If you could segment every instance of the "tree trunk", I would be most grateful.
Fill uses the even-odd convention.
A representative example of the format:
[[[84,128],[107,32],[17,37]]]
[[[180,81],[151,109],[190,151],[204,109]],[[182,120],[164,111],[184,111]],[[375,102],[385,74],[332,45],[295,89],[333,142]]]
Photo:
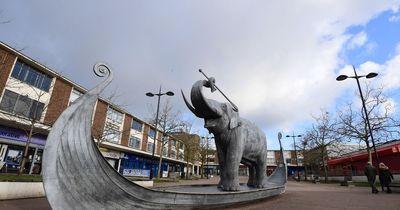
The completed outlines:
[[[325,147],[322,147],[322,151],[321,155],[322,159],[322,163],[324,172],[325,183],[329,182],[328,181],[328,175],[327,168],[325,164],[325,154],[324,156]]]
[[[163,144],[161,145],[160,156],[159,160],[158,169],[157,178],[161,178],[162,177],[161,174],[162,157],[163,153],[164,146]]]
[[[18,175],[24,174],[23,173],[28,157],[28,154],[30,142],[33,134],[33,132],[35,121],[33,120],[32,119],[29,132],[27,140],[24,151],[23,157],[20,164],[20,168],[18,172]]]
[[[304,170],[305,174],[305,181],[308,181],[307,175],[308,169],[307,171],[307,166],[308,165],[304,164],[304,168],[305,172]],[[303,154],[304,154],[304,153],[303,152]]]

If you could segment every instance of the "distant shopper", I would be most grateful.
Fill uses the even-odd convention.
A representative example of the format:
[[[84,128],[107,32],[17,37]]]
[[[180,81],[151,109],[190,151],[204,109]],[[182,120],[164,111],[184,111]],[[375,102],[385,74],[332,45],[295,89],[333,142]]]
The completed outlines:
[[[385,164],[381,162],[379,165],[379,176],[381,183],[382,186],[387,188],[387,193],[392,193],[392,192],[389,186],[392,181],[393,177],[393,176],[389,170],[389,169]]]
[[[372,162],[367,162],[366,166],[365,167],[364,172],[367,178],[369,185],[371,186],[372,192],[373,193],[377,194],[378,192],[377,188],[375,186],[375,182],[377,173],[376,168],[370,163]]]

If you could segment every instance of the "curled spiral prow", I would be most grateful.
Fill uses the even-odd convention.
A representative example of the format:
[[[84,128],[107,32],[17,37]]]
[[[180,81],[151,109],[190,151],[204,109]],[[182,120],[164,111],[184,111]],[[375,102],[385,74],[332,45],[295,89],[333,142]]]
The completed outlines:
[[[107,75],[111,75],[111,71],[112,72],[110,67],[106,64],[101,62],[96,63],[93,67],[93,70],[96,75],[100,77],[103,77]]]

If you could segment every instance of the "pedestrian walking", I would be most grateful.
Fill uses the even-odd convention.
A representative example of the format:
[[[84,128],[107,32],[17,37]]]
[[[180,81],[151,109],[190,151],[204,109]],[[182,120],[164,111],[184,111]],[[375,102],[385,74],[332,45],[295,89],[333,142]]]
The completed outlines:
[[[379,177],[381,182],[382,188],[386,187],[387,189],[386,193],[392,193],[392,192],[389,186],[392,181],[394,178],[389,169],[382,161],[380,164],[379,162]]]
[[[375,187],[375,183],[377,172],[376,168],[373,166],[371,162],[367,162],[367,163],[364,169],[364,172],[367,177],[368,182],[371,187],[373,193],[377,194],[378,192],[377,188]]]

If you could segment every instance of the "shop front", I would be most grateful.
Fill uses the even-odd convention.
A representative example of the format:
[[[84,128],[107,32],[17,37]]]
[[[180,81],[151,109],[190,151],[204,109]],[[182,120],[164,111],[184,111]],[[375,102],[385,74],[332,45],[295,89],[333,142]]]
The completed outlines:
[[[3,173],[17,173],[20,167],[20,164],[23,157],[24,151],[28,137],[27,132],[19,129],[2,126],[0,126],[0,171]],[[39,134],[34,134],[30,140],[28,152],[28,160],[24,168],[24,173],[36,174],[40,174],[41,170],[41,163],[43,151],[47,136]]]
[[[120,173],[125,176],[142,177],[146,177],[146,178],[150,176],[150,170],[152,165],[154,165],[155,169],[154,174],[158,177],[158,157],[155,159],[154,164],[152,164],[152,161],[151,157],[146,157],[135,154],[125,154],[125,155],[121,162],[121,166],[119,170]],[[161,173],[163,178],[168,177],[170,173],[179,172],[179,173],[183,171],[183,164],[179,163],[174,163],[164,158],[161,165]]]
[[[121,157],[124,157],[124,153],[118,151],[112,150],[105,148],[99,148],[100,151],[107,161],[115,170],[119,171],[119,170],[121,163]]]

